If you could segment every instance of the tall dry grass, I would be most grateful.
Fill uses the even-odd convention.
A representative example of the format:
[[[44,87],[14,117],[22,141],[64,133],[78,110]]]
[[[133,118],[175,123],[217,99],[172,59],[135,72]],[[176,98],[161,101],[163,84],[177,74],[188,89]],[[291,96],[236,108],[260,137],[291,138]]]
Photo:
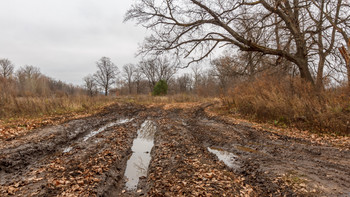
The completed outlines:
[[[125,96],[119,97],[119,98],[121,102],[134,103],[146,105],[151,104],[164,104],[185,103],[198,103],[209,102],[213,100],[213,98],[208,97],[204,97],[193,94],[173,94],[175,95],[159,96],[143,95]]]
[[[246,117],[260,121],[269,122],[280,125],[291,125],[302,129],[306,129],[317,132],[346,135],[350,135],[350,94],[348,89],[344,87],[329,89],[319,92],[315,91],[313,87],[300,79],[283,78],[279,77],[263,76],[254,81],[240,84],[234,89],[229,92],[228,96],[224,98],[225,106],[232,112],[238,113]]]
[[[106,97],[90,97],[83,95],[46,98],[44,97],[17,97],[5,95],[0,95],[0,119],[12,118],[25,117],[36,117],[50,115],[56,115],[63,114],[71,112],[75,112],[88,111],[96,108],[103,105],[107,104],[108,102],[112,102],[112,98]]]

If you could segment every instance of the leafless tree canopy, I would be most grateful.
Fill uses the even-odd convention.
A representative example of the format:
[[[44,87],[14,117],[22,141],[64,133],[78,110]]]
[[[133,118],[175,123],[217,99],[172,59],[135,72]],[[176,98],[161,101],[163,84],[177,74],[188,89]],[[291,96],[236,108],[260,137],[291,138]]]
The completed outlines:
[[[103,89],[105,95],[107,96],[109,90],[115,82],[115,80],[119,71],[118,70],[118,69],[110,59],[111,58],[105,57],[103,57],[98,61],[96,63],[98,70],[94,75],[95,80],[98,86],[102,89]]]
[[[14,68],[14,66],[10,60],[6,59],[0,59],[0,76],[5,77],[3,78],[7,78],[9,77],[13,74]]]
[[[84,84],[85,89],[86,87],[87,92],[91,97],[97,94],[97,88],[96,83],[93,76],[91,75],[89,75],[83,78]]]
[[[132,64],[128,64],[123,66],[123,75],[128,85],[128,90],[130,95],[132,92],[132,88],[133,78],[135,74],[136,67]]]
[[[334,50],[339,33],[336,29],[342,28],[345,35],[349,35],[349,2],[344,0],[265,0],[210,0],[206,1],[190,0],[138,0],[126,14],[125,21],[133,20],[154,31],[153,35],[147,38],[140,52],[158,54],[168,50],[177,56],[192,58],[190,62],[197,62],[208,56],[216,47],[225,46],[236,47],[242,51],[258,52],[264,55],[273,55],[280,59],[286,59],[296,65],[302,78],[314,84],[316,74],[324,72],[323,64],[331,64],[336,59],[328,55],[336,50]],[[321,81],[323,76],[319,74]]]
[[[189,75],[191,74],[186,74],[188,73],[181,75],[183,76],[178,77],[176,81],[178,85],[179,91],[180,92],[186,92],[186,93],[191,91],[192,89],[192,82],[193,84],[192,76]]]
[[[169,81],[171,77],[175,74],[177,70],[177,66],[171,64],[171,62],[165,57],[161,58],[151,59],[140,62],[139,67],[140,70],[148,80],[150,89],[153,90],[154,87],[158,81],[163,80],[167,82]]]
[[[141,84],[143,77],[143,75],[140,69],[138,68],[136,68],[134,74],[134,81],[136,88],[136,94],[137,94],[141,93]]]
[[[41,75],[40,69],[36,67],[29,65],[25,65],[27,66],[22,67],[18,70],[16,74],[20,85],[20,91],[24,92],[27,91],[32,92],[36,92],[36,90],[40,82],[38,80]]]

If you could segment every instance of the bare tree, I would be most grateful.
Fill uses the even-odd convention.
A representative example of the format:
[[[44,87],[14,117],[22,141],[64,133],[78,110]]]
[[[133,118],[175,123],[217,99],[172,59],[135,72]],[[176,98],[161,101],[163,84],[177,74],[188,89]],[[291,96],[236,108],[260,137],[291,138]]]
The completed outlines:
[[[135,72],[136,67],[132,64],[127,64],[123,66],[123,75],[128,85],[128,90],[130,95],[132,93],[132,89],[133,79]]]
[[[0,59],[0,75],[5,78],[6,78],[10,77],[13,73],[14,69],[14,66],[10,60],[6,59]]]
[[[39,68],[29,65],[25,65],[27,66],[22,67],[18,70],[16,74],[19,82],[19,86],[20,92],[25,93],[23,94],[28,94],[28,93],[32,94],[36,93],[36,90],[39,85],[40,84],[39,79],[42,75]]]
[[[335,45],[338,37],[337,34],[337,27],[338,23],[343,23],[341,18],[341,12],[344,5],[341,0],[333,1],[335,0],[322,0],[314,1],[316,0],[311,0],[311,4],[306,10],[309,14],[311,23],[315,24],[313,31],[315,31],[315,36],[313,36],[311,42],[315,45],[317,49],[315,52],[318,55],[314,59],[318,61],[317,65],[317,69],[315,69],[316,77],[316,89],[320,90],[324,88],[323,82],[324,78],[325,66],[332,64],[330,60],[330,55],[335,55]]]
[[[134,81],[136,88],[136,94],[140,94],[141,92],[141,84],[143,77],[141,70],[138,68],[136,68],[134,74]]]
[[[139,67],[140,71],[145,75],[149,83],[150,90],[153,90],[154,87],[157,82],[161,80],[168,82],[171,78],[177,71],[177,67],[175,65],[171,65],[170,61],[167,58],[163,57],[165,58],[161,58],[151,59],[140,62]]]
[[[191,78],[190,74],[186,73],[176,79],[176,81],[179,87],[179,91],[182,93],[185,92],[190,92],[192,88],[192,76]]]
[[[91,95],[91,97],[94,96],[97,92],[97,88],[94,77],[91,75],[89,75],[83,78],[84,83],[84,87],[85,87],[90,97]]]
[[[331,26],[326,24],[318,29],[313,17],[316,16],[311,11],[319,13],[330,8],[331,0],[327,0],[324,9],[318,7],[319,3],[316,4],[309,0],[278,0],[274,1],[266,0],[237,0],[239,1],[225,0],[202,1],[194,0],[176,0],[172,1],[166,0],[153,1],[145,0],[138,0],[126,14],[125,21],[136,19],[138,23],[153,30],[156,33],[146,39],[139,53],[154,53],[158,54],[166,51],[171,52],[175,55],[192,58],[189,63],[200,61],[207,57],[219,46],[234,46],[243,51],[254,52],[258,52],[264,55],[270,55],[285,59],[293,63],[298,67],[301,78],[313,84],[314,80],[311,68],[313,61],[318,61],[317,54],[318,48],[314,46],[318,36],[327,36],[325,35],[320,35],[320,31],[330,30]],[[349,8],[346,3],[342,3],[339,8],[345,12]],[[336,20],[331,20],[338,24],[347,22],[344,20]],[[332,48],[331,44],[326,48]]]
[[[109,89],[111,88],[114,83],[116,78],[119,73],[118,69],[111,60],[111,59],[107,57],[103,57],[98,61],[96,63],[98,70],[94,75],[95,80],[98,86],[102,88],[106,97],[108,94]]]
[[[144,60],[146,61],[141,61],[139,64],[139,69],[144,75],[147,78],[149,85],[150,90],[152,91],[154,87],[157,82],[157,75],[156,77],[157,67],[155,61],[156,60]]]
[[[194,83],[193,86],[195,87],[193,87],[197,94],[197,91],[199,86],[202,73],[202,68],[198,65],[200,64],[196,64],[192,66],[191,69],[193,73],[193,78],[194,82],[192,83]]]
[[[158,70],[157,68],[157,73],[158,81],[163,80],[167,82],[168,82],[177,71],[178,67],[174,64],[177,64],[173,62],[173,63],[166,57],[162,57],[164,58],[159,58],[155,59]]]
[[[345,61],[345,68],[347,71],[348,85],[350,88],[350,62],[349,58],[350,50],[350,40],[348,35],[350,35],[350,23],[347,21],[350,21],[350,16],[348,13],[350,6],[349,1],[345,0],[346,1],[340,0],[335,1],[327,0],[322,0],[321,2],[313,0],[312,1],[317,7],[321,11],[320,16],[320,20],[322,16],[322,23],[328,25],[332,32],[331,36],[323,36],[322,42],[324,40],[325,46],[333,46],[323,49],[322,51],[324,43],[319,41],[319,52],[321,61],[327,61],[322,56],[328,57],[326,56],[330,54],[334,56],[333,48],[335,40],[337,37],[336,33],[340,33],[340,39],[338,38],[342,43],[344,40],[348,49],[347,51],[345,46],[338,47],[341,54]],[[322,76],[319,74],[317,76],[317,80],[320,81]],[[319,39],[323,34],[323,30],[320,34]],[[321,72],[321,68],[319,66],[318,71]],[[337,70],[341,72],[343,70]],[[326,9],[323,8],[326,7]]]
[[[35,67],[31,65],[25,65],[25,66],[20,68],[17,72],[17,75],[24,75],[26,78],[31,79],[36,79],[40,77],[41,75],[40,69],[37,67]]]
[[[218,83],[220,88],[222,91],[222,93],[226,92],[230,84],[231,86],[232,84],[232,80],[240,76],[245,74],[245,69],[244,67],[237,64],[233,57],[227,56],[223,56],[212,61],[212,68],[213,66],[212,74],[218,79]],[[248,71],[250,72],[246,75],[250,75],[252,71]]]

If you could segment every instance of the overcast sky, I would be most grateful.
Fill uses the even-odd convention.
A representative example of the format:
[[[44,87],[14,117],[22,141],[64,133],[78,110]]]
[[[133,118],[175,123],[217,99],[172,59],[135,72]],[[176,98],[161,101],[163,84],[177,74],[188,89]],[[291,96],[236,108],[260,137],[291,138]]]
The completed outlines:
[[[78,85],[82,84],[82,78],[87,75],[96,71],[96,67],[95,62],[103,56],[110,57],[115,64],[120,68],[127,63],[137,63],[138,61],[134,56],[136,52],[138,44],[142,42],[146,32],[144,28],[135,26],[133,22],[123,23],[123,17],[133,1],[129,0],[124,1],[120,0],[1,0],[0,5],[1,9],[0,14],[0,58],[8,58],[14,63],[17,70],[20,66],[27,65],[32,65],[40,68],[42,73],[53,78]]]

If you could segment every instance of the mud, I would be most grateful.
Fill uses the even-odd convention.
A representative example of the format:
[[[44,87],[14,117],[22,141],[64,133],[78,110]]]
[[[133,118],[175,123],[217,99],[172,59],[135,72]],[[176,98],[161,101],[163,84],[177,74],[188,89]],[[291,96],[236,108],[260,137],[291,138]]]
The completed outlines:
[[[234,124],[219,116],[210,117],[203,111],[209,104],[198,105],[192,108],[177,109],[126,104],[118,104],[99,114],[82,119],[70,121],[60,125],[41,128],[16,138],[0,141],[0,196],[350,196],[350,150],[326,145],[316,145],[308,141],[266,131],[256,130],[245,124]],[[135,140],[142,125],[147,120],[152,120],[157,127],[154,131],[154,147],[143,154],[150,156],[150,163],[147,170],[139,178],[133,190],[128,189],[128,175],[125,176],[128,161],[135,151],[133,143],[138,143],[138,150],[143,150],[141,145]]]

